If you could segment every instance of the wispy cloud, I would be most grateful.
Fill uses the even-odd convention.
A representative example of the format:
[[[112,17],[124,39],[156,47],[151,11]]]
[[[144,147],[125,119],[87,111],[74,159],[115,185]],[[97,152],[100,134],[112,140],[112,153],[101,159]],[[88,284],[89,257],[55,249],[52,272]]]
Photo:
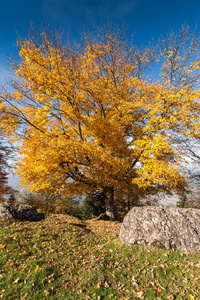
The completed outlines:
[[[74,0],[44,0],[43,3],[43,13],[47,16],[66,25],[71,22],[75,22],[79,23],[81,20],[90,21],[88,22],[93,21],[93,20],[95,13],[92,7],[88,4],[86,2],[84,3],[80,0],[72,1]]]
[[[79,24],[90,25],[98,24],[107,20],[114,22],[120,19],[124,19],[130,14],[135,12],[137,5],[146,0],[124,0],[126,1],[118,0],[106,1],[104,0],[99,3],[94,1],[86,0],[43,0],[43,11],[44,15],[59,22],[63,25],[74,24],[75,26]]]
[[[112,16],[116,18],[117,19],[121,18],[125,18],[126,16],[131,14],[132,13],[133,13],[137,6],[137,3],[140,1],[132,0],[128,0],[121,2],[121,0],[115,8],[112,13]]]

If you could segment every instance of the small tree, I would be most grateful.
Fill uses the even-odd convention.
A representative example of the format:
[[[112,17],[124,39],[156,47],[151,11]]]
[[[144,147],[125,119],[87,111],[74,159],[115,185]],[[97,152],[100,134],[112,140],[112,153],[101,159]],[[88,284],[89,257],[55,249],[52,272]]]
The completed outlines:
[[[8,202],[12,204],[13,204],[17,201],[16,200],[14,192],[12,192],[8,199]]]
[[[65,195],[58,195],[55,200],[54,203],[54,213],[60,213],[64,214],[73,215],[75,216],[77,214],[77,210],[79,213],[79,208],[80,202],[79,204],[79,199],[75,197],[68,197]]]
[[[19,194],[20,202],[23,204],[27,204],[33,206],[33,207],[38,208],[37,198],[35,194],[31,193],[28,191],[24,191],[20,193]]]
[[[94,190],[86,196],[87,197],[83,200],[83,204],[81,206],[81,215],[83,219],[90,219],[100,215],[100,214],[105,213],[106,209],[106,200],[105,196],[103,192],[98,190]]]

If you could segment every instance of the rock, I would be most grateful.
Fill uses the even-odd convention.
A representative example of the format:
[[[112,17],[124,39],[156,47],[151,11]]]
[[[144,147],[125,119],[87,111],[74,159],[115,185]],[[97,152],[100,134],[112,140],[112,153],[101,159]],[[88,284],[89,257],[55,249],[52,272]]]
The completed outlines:
[[[0,217],[6,218],[7,219],[14,218],[19,220],[34,221],[39,221],[44,219],[44,214],[42,213],[38,213],[36,209],[33,207],[29,205],[25,205],[6,203],[1,203],[0,206]]]
[[[14,213],[12,209],[11,207],[10,209],[11,204],[10,206],[9,204],[9,208],[7,203],[0,203],[0,217],[8,219],[12,218]]]
[[[121,242],[129,245],[140,244],[149,246],[154,245],[168,249],[178,249],[187,252],[192,252],[194,253],[200,251],[200,210],[189,208],[177,208],[160,206],[158,207],[135,207],[131,209],[124,219],[121,228],[119,237],[120,237]]]

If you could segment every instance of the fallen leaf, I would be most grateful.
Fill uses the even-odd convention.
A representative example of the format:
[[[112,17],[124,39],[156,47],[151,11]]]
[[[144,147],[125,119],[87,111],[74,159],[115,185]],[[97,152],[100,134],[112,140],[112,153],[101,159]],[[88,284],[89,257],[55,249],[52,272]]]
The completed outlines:
[[[45,288],[44,293],[46,298],[47,297],[49,293]]]
[[[35,272],[36,274],[39,268],[38,264],[35,269]]]
[[[23,252],[18,254],[21,256],[29,254],[25,251],[24,250]]]
[[[144,299],[144,295],[142,291],[137,293],[136,292],[137,298]]]
[[[14,280],[14,283],[17,283],[20,279],[21,278],[16,278],[18,279]]]
[[[98,283],[97,286],[96,284],[94,288],[96,289],[94,290],[98,290],[100,287],[100,286]]]
[[[13,262],[9,261],[6,263],[6,267],[11,266],[15,265],[14,264]]]
[[[28,294],[27,292],[21,300],[25,300],[25,299],[28,295]]]

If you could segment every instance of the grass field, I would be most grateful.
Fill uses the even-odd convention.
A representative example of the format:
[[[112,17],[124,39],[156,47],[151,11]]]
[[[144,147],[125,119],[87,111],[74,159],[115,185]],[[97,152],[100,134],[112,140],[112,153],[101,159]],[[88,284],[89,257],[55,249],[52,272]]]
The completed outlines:
[[[67,300],[74,299],[158,299],[200,299],[200,253],[191,255],[178,251],[168,251],[164,249],[146,247],[138,245],[131,247],[121,244],[118,237],[121,224],[108,221],[86,221],[82,222],[72,217],[64,215],[50,215],[44,221],[36,222],[4,221],[0,221],[1,230],[0,235],[0,299],[57,299],[63,299]]]

